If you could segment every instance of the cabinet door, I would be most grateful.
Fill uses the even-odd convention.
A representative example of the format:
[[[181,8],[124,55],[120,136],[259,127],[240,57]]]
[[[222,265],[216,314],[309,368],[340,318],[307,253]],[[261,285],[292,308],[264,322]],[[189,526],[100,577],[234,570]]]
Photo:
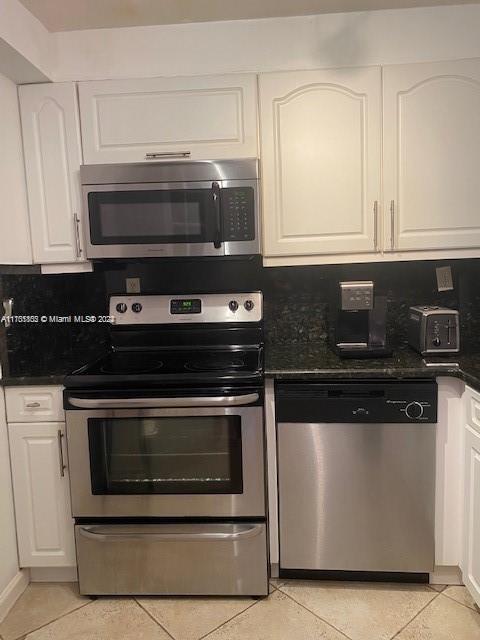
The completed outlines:
[[[308,255],[375,251],[377,243],[376,214],[380,193],[381,78],[379,67],[265,74],[260,77],[261,152],[263,174],[264,256]]]
[[[252,74],[236,74],[224,76],[85,82],[79,84],[82,136],[85,163],[137,162],[162,159],[215,159],[257,157],[257,121],[256,76]]]
[[[480,247],[480,217],[477,209],[480,198],[480,181],[477,176],[480,163],[480,59],[450,62],[386,66],[384,70],[384,191],[387,214],[385,229],[385,244],[391,250],[447,249]]]
[[[465,486],[465,517],[464,521],[465,531],[465,540],[463,568],[463,577],[465,584],[475,601],[480,607],[480,433],[467,425],[465,435],[465,461],[466,465]]]
[[[66,465],[65,424],[52,422],[31,424],[9,423],[9,434],[20,566],[25,567],[54,567],[75,565],[74,529],[70,506],[70,498]]]
[[[82,261],[81,233],[79,228],[80,202],[80,184],[79,169],[81,162],[81,150],[76,88],[74,83],[48,83],[43,84],[20,86],[19,91],[31,229],[34,259],[35,263],[64,263]]]

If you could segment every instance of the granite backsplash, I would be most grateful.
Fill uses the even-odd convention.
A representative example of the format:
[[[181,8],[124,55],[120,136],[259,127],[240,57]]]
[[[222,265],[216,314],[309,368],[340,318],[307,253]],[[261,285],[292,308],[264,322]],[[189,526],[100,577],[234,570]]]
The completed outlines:
[[[391,345],[405,344],[408,307],[414,304],[437,304],[459,309],[461,317],[462,350],[480,351],[480,259],[445,261],[427,261],[291,267],[263,268],[259,257],[248,260],[240,259],[217,260],[165,261],[158,260],[123,263],[98,263],[93,273],[53,275],[27,274],[18,275],[11,273],[0,275],[0,300],[11,296],[14,300],[14,314],[18,316],[68,316],[106,315],[108,295],[125,292],[125,277],[140,277],[142,293],[161,293],[172,294],[252,290],[260,289],[264,291],[265,307],[266,343],[271,348],[283,345],[325,342],[328,334],[328,310],[335,298],[339,281],[373,279],[377,291],[388,296],[388,331]],[[5,376],[35,376],[67,373],[102,353],[108,344],[108,326],[100,323],[40,321],[36,323],[15,323],[7,329],[0,328],[0,357]],[[454,291],[437,292],[435,268],[446,264],[452,265]]]

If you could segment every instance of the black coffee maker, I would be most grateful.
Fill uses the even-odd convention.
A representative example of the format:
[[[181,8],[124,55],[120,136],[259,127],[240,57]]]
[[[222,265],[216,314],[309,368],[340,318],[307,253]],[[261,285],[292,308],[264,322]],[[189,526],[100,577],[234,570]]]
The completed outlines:
[[[387,346],[386,335],[386,323],[387,301],[386,296],[375,295],[373,281],[345,281],[339,283],[338,300],[335,312],[333,337],[335,350],[342,358],[364,358],[387,357],[391,355],[391,349]]]

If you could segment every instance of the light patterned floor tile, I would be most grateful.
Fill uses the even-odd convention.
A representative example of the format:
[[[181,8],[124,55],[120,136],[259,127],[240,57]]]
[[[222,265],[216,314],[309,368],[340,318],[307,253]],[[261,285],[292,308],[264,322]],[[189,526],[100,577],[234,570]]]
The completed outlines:
[[[480,614],[441,594],[430,604],[397,636],[394,640],[480,640]]]
[[[268,599],[261,600],[229,622],[207,636],[205,640],[345,640],[345,636],[322,621],[279,591],[275,591]]]
[[[105,599],[101,598],[74,612],[67,615],[35,632],[26,635],[26,640],[171,640],[167,633],[132,599]]]
[[[14,606],[0,626],[0,636],[5,640],[12,640],[20,637],[90,602],[90,600],[79,595],[77,583],[31,583],[17,601]]]
[[[176,640],[197,640],[243,611],[257,601],[250,598],[218,598],[200,597],[198,598],[141,598],[137,599],[141,606],[145,608]]]
[[[447,587],[447,585],[443,584],[429,584],[428,586],[432,589],[438,592],[440,592],[444,591]]]
[[[476,610],[475,603],[473,599],[466,588],[462,586],[448,586],[443,593],[444,595],[449,597],[464,605]]]
[[[387,584],[381,583],[336,583],[309,581],[288,581],[280,589],[323,619],[342,631],[353,640],[388,640],[408,623],[413,617],[438,594],[424,585]]]

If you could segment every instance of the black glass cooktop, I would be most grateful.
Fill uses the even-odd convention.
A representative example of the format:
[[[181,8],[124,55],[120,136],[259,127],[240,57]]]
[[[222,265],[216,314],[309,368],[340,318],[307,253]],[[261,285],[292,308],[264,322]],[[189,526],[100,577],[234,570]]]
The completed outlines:
[[[67,376],[64,386],[88,386],[123,383],[136,384],[150,383],[193,381],[198,382],[230,379],[230,380],[261,376],[263,365],[261,348],[254,347],[243,349],[218,349],[136,350],[112,350],[103,357],[92,363],[87,365]]]

